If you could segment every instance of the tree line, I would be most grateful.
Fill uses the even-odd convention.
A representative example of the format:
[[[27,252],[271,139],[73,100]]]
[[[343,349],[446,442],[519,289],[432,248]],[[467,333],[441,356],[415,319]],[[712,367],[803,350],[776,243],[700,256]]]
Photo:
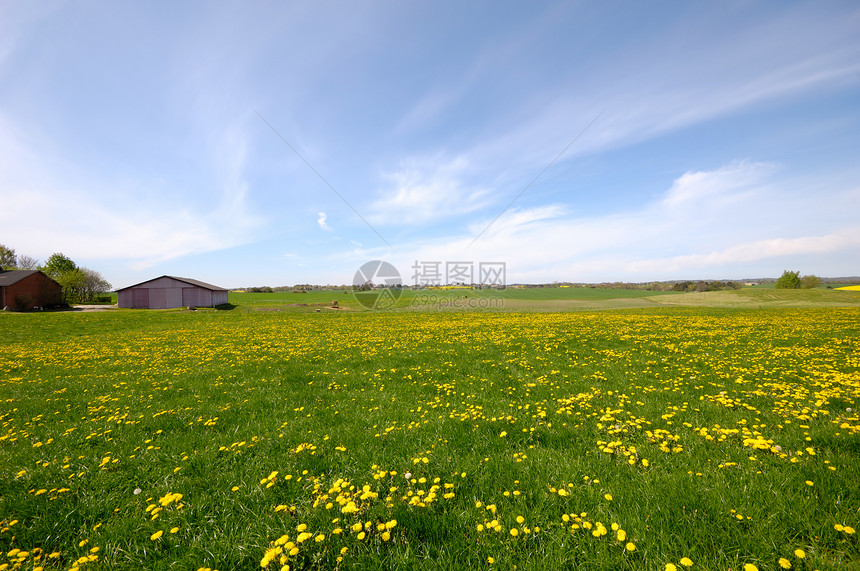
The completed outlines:
[[[781,276],[777,280],[775,284],[775,288],[780,289],[814,289],[819,287],[821,283],[820,278],[814,275],[808,275],[800,276],[799,271],[791,271],[785,270]]]
[[[96,301],[103,297],[112,289],[112,285],[97,271],[77,265],[74,261],[61,253],[53,253],[42,266],[37,259],[24,255],[17,255],[15,250],[0,243],[0,270],[39,270],[59,283],[63,291],[63,302],[68,303],[76,303]]]

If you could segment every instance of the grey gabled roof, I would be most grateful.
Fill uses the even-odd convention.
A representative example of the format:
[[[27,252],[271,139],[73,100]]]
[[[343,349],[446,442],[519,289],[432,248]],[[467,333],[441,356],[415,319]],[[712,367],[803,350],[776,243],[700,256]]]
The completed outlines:
[[[0,286],[10,286],[36,273],[42,273],[37,270],[5,270],[0,272]]]
[[[213,291],[228,291],[227,289],[194,279],[165,275],[161,276],[122,288],[117,289],[116,291],[120,291],[138,286],[163,278],[167,278],[179,281]]]

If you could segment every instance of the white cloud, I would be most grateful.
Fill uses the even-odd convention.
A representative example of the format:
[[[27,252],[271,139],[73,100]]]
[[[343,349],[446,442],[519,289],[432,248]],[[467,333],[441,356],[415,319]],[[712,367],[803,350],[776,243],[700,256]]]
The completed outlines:
[[[470,235],[448,236],[399,245],[395,255],[383,249],[353,250],[349,259],[388,259],[405,275],[415,261],[506,261],[510,282],[520,282],[632,280],[645,281],[654,279],[755,277],[802,259],[808,264],[831,255],[855,260],[860,253],[860,228],[852,215],[860,198],[860,188],[851,188],[832,193],[826,202],[807,189],[817,183],[793,178],[770,164],[739,160],[714,170],[685,172],[676,178],[662,195],[643,207],[595,217],[578,217],[559,205],[512,209],[504,214],[472,245],[475,236],[487,227],[488,219],[470,226]]]
[[[664,205],[672,209],[706,204],[710,205],[715,202],[730,203],[736,202],[761,184],[767,175],[774,170],[775,166],[765,163],[753,163],[745,161],[738,161],[724,167],[711,171],[696,171],[686,172],[674,182],[663,200]]]
[[[860,67],[860,45],[856,41],[858,16],[834,20],[832,16],[808,6],[785,10],[781,16],[738,27],[735,23],[721,22],[735,31],[703,41],[695,35],[713,33],[711,19],[691,23],[705,26],[705,30],[681,26],[645,40],[620,54],[609,52],[569,77],[561,74],[559,83],[547,85],[517,109],[516,121],[496,121],[488,127],[479,144],[459,152],[477,166],[492,163],[507,169],[540,169],[601,111],[605,113],[561,159],[631,145],[756,106],[810,92],[826,93],[856,83]]]
[[[656,267],[664,271],[678,272],[699,269],[708,269],[716,272],[722,267],[732,264],[754,262],[770,258],[817,254],[826,254],[857,249],[860,245],[860,226],[845,227],[838,231],[823,235],[805,236],[790,238],[773,238],[735,245],[724,249],[712,252],[636,261],[626,264],[626,270],[633,272],[646,272]]]
[[[318,212],[318,218],[317,222],[319,226],[322,230],[330,232],[334,230],[327,224],[327,214],[324,212]]]
[[[475,211],[489,203],[488,189],[468,185],[464,180],[468,175],[468,163],[462,156],[451,160],[440,159],[420,161],[420,163],[402,167],[399,171],[383,175],[389,182],[389,187],[379,192],[379,198],[370,205],[370,214],[368,218],[372,223],[390,225],[404,225],[425,223]]]
[[[234,129],[224,132],[224,141],[213,158],[213,172],[221,188],[203,189],[202,197],[195,201],[188,199],[186,189],[172,188],[161,181],[152,185],[161,187],[156,193],[142,180],[132,183],[94,177],[71,164],[61,155],[38,154],[30,150],[26,141],[15,135],[16,130],[9,120],[1,116],[0,149],[13,149],[0,164],[0,184],[4,189],[4,208],[0,209],[0,223],[5,241],[22,253],[44,258],[60,250],[74,259],[123,260],[133,269],[142,269],[159,262],[195,253],[210,252],[246,243],[251,239],[251,231],[262,225],[263,219],[250,212],[247,204],[248,186],[242,175],[245,159],[245,145]]]

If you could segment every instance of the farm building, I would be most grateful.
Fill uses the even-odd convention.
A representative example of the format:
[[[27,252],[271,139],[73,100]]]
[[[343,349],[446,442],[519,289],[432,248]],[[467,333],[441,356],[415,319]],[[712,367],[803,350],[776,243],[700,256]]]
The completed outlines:
[[[54,305],[62,303],[62,288],[60,284],[40,271],[32,270],[0,270],[0,308],[5,308],[21,310]]]
[[[228,302],[228,293],[226,289],[197,280],[166,275],[117,290],[119,308],[137,308],[166,309],[186,306],[191,307],[214,307]]]

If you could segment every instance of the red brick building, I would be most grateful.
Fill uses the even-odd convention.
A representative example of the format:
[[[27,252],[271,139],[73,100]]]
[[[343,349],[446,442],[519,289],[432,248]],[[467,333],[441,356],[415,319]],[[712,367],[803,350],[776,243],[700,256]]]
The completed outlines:
[[[62,303],[62,289],[60,284],[40,271],[30,270],[0,270],[0,308],[6,308],[20,310],[56,305]]]

